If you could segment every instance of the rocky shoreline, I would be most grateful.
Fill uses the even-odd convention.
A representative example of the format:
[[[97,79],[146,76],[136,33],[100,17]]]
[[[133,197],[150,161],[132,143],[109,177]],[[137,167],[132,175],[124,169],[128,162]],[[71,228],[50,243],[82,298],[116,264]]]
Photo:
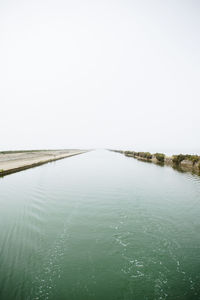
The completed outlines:
[[[180,171],[187,171],[200,175],[200,156],[187,154],[186,155],[182,154],[167,156],[166,155],[162,153],[158,153],[152,154],[148,152],[139,152],[131,151],[115,150],[111,150],[111,151],[123,154],[126,156],[135,158],[142,161],[155,163],[156,164],[163,165],[167,165],[172,167]]]

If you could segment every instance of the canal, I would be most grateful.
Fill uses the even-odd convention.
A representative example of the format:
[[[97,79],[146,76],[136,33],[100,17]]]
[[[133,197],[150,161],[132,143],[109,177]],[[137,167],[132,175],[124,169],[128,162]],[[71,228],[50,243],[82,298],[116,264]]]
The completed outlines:
[[[101,150],[97,150],[10,175],[0,179],[0,300],[24,300],[48,299],[59,300],[115,300],[200,299],[200,177],[187,173],[181,173],[169,167],[163,167],[129,158],[117,153]]]

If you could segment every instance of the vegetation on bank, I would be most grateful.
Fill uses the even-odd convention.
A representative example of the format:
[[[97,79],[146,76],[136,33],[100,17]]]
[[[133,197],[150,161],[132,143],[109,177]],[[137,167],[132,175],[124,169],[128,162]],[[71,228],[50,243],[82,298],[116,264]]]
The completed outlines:
[[[128,151],[124,151],[124,154],[128,156],[138,157],[143,158],[149,160],[151,160],[153,157],[157,157],[155,158],[160,162],[164,162],[165,155],[161,153],[152,154],[149,152],[142,152]]]
[[[132,151],[114,150],[110,150],[112,151],[124,154],[124,155],[151,162],[155,163],[164,164],[170,165],[175,168],[184,168],[193,172],[198,172],[196,173],[200,174],[200,156],[198,155],[182,154],[174,155],[170,157],[168,157],[164,154],[162,153],[158,153],[152,154],[149,152],[138,152]]]
[[[165,158],[165,154],[161,153],[156,153],[155,156],[158,161],[162,163],[164,163]]]
[[[173,155],[172,158],[173,163],[178,164],[180,164],[183,160],[187,160],[192,162],[193,165],[195,165],[195,163],[200,162],[200,156],[196,155],[191,155],[185,154],[187,155],[180,154],[178,155]]]
[[[140,157],[142,158],[149,159],[147,160],[152,159],[153,155],[149,152],[136,152],[136,154],[135,155]]]
[[[139,157],[147,159],[152,159],[153,155],[149,152],[140,152],[128,151],[124,151],[124,154],[128,156]]]
[[[149,152],[140,152],[130,151],[114,150],[117,152],[123,153],[127,156],[131,156],[136,158],[140,158],[148,160],[152,160],[156,159],[157,161],[161,163],[165,163],[165,159],[167,161],[171,160],[173,164],[178,165],[180,165],[183,160],[187,161],[192,162],[192,165],[199,165],[199,169],[200,167],[200,156],[196,155],[183,154],[175,155],[171,156],[173,157],[166,157],[166,155],[162,153],[158,153],[152,154]]]

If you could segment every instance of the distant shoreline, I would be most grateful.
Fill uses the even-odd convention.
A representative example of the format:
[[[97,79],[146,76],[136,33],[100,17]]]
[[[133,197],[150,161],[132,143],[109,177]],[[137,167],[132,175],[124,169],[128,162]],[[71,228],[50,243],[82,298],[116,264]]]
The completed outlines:
[[[87,152],[89,150],[81,150],[76,149],[72,150],[31,150],[9,151],[4,151],[0,152],[0,177],[24,170],[30,168],[42,165],[43,164],[62,159]]]
[[[158,153],[152,154],[148,152],[138,152],[132,151],[114,150],[110,149],[110,151],[111,151],[123,154],[126,156],[135,158],[142,161],[150,162],[161,165],[167,165],[173,167],[173,168],[178,170],[187,172],[188,171],[200,175],[200,156],[196,155],[184,154],[180,154],[176,155],[168,156],[162,153]]]

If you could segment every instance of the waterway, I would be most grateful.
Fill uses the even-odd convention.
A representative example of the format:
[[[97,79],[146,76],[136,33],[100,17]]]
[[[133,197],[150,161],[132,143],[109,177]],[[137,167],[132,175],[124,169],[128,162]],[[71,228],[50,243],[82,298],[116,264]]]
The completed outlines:
[[[0,178],[0,300],[24,300],[48,299],[57,300],[141,300],[165,299],[176,300],[200,299],[200,177],[187,173],[181,173],[167,166],[163,167],[143,162],[109,151],[100,150],[90,152]]]

